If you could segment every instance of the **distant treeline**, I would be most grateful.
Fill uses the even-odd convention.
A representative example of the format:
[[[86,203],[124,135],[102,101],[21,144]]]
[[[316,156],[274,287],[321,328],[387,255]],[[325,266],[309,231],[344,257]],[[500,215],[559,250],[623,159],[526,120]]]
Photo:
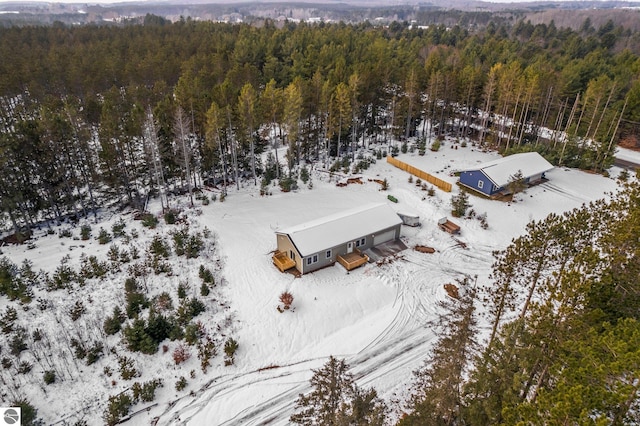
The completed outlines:
[[[465,27],[436,25],[423,29],[396,22],[388,26],[264,22],[261,26],[198,22],[187,19],[176,23],[148,14],[143,23],[118,26],[40,26],[0,29],[0,208],[7,222],[17,229],[43,218],[88,212],[106,202],[126,202],[142,208],[144,198],[153,192],[202,185],[205,179],[215,183],[227,174],[225,181],[259,177],[268,180],[296,170],[301,161],[350,153],[352,161],[357,143],[405,140],[421,135],[467,137],[504,151],[537,149],[556,163],[602,171],[610,165],[612,148],[633,122],[640,122],[640,35],[610,22],[595,29],[588,18],[578,31],[522,21],[509,26],[497,20],[472,33]],[[290,148],[282,165],[276,155],[263,165],[258,154],[283,143]]]

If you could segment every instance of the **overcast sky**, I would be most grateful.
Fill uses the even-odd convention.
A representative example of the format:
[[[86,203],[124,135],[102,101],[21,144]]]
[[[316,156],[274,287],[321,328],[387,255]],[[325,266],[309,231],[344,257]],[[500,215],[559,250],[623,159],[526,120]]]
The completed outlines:
[[[158,2],[158,0],[93,0],[89,1],[75,0],[53,0],[49,1],[45,0],[34,0],[36,1],[40,1],[44,3],[63,3],[86,4],[90,5],[99,4],[129,3],[134,2],[139,3],[152,2],[150,1]],[[530,2],[536,0],[480,0],[482,1],[494,3],[509,3]],[[244,2],[248,0],[209,0],[210,3],[223,3]],[[13,3],[20,0],[0,0],[0,4]],[[552,2],[561,1],[582,1],[580,0],[551,0]],[[181,2],[186,4],[191,3],[191,0],[182,0]],[[259,2],[264,3],[274,2],[272,0]],[[635,1],[633,0],[628,0],[640,4],[640,0]],[[608,0],[601,0],[602,2],[606,2]],[[196,2],[203,3],[199,0]],[[409,1],[404,3],[409,4]],[[179,1],[175,1],[177,4]]]

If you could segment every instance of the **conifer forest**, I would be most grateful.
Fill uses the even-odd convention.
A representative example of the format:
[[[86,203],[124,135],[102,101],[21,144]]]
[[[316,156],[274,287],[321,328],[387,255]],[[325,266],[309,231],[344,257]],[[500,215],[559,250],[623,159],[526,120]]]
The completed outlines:
[[[392,153],[408,142],[420,148],[447,137],[471,140],[480,148],[507,154],[536,151],[554,165],[606,175],[613,164],[616,145],[640,148],[640,34],[611,22],[596,28],[587,19],[578,30],[527,22],[490,22],[481,28],[435,25],[423,29],[395,21],[392,25],[274,22],[231,24],[183,19],[174,23],[150,14],[143,19],[114,25],[0,27],[0,230],[14,242],[24,242],[36,228],[96,218],[100,209],[131,209],[143,215],[150,200],[158,200],[170,215],[169,194],[197,198],[202,187],[235,188],[242,182],[267,192],[274,181],[287,188],[314,163],[339,168],[357,164],[356,148],[382,142]],[[530,222],[524,234],[493,255],[491,281],[441,303],[435,345],[406,387],[410,397],[401,408],[381,399],[373,388],[356,386],[345,361],[333,358],[312,376],[313,393],[299,395],[290,423],[308,425],[627,425],[640,423],[640,189],[637,176],[630,176],[619,193],[565,213]],[[152,312],[147,321],[136,318],[146,308],[139,279],[128,283],[126,315],[116,307],[101,327],[107,335],[124,333],[130,351],[153,354],[165,338],[197,339],[198,329],[190,321],[205,309],[197,298],[181,297],[180,312],[173,319]],[[35,273],[4,258],[0,261],[0,295],[23,304],[33,303],[28,286]],[[197,233],[173,234],[177,256],[197,258],[200,251],[214,253],[214,237],[202,230]],[[104,418],[107,424],[117,424],[132,403],[114,397]],[[158,239],[148,248],[155,268],[165,268],[166,243]],[[220,344],[232,365],[238,343],[230,337]],[[201,265],[202,296],[213,288],[211,272]],[[1,312],[2,330],[13,333],[11,306]],[[205,365],[216,350],[202,341],[198,347]],[[62,265],[48,281],[48,291],[60,290],[55,277],[65,276]],[[138,390],[139,399],[159,385],[150,382]],[[97,264],[86,257],[83,271],[96,271]],[[21,400],[27,415],[33,401]],[[0,351],[3,364],[9,348]],[[82,350],[91,354],[90,341]]]

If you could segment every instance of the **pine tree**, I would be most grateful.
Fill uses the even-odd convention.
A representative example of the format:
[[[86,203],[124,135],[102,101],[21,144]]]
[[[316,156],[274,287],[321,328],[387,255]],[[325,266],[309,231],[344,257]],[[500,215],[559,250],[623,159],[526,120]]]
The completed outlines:
[[[508,182],[507,187],[512,195],[512,196],[518,193],[523,191],[526,187],[526,185],[522,171],[518,170],[517,172],[510,177]]]
[[[257,94],[251,83],[246,83],[242,88],[238,100],[239,117],[242,123],[241,129],[239,132],[241,138],[245,143],[248,141],[250,148],[250,158],[252,175],[255,185],[257,184],[256,175],[254,137],[254,129],[257,124],[257,118],[256,113],[257,105]]]
[[[190,206],[194,205],[193,201],[191,173],[192,149],[190,143],[190,128],[189,119],[184,112],[181,107],[178,107],[175,114],[174,123],[174,132],[176,136],[177,155],[183,168],[189,196],[190,198]]]
[[[452,214],[457,217],[463,217],[466,213],[467,210],[470,206],[469,202],[469,198],[467,192],[462,189],[458,194],[453,196],[451,200]]]
[[[362,390],[354,384],[353,376],[348,371],[349,367],[344,360],[339,360],[331,356],[328,361],[321,369],[315,370],[310,382],[313,388],[312,392],[307,395],[300,394],[296,402],[296,413],[289,418],[292,423],[303,425],[324,425],[328,426],[357,425],[383,425],[386,419],[386,404],[378,398],[375,389]]]
[[[399,422],[399,426],[432,424],[437,425],[453,425],[459,423],[461,407],[464,403],[463,398],[463,388],[477,345],[476,339],[477,323],[475,311],[476,290],[469,288],[469,283],[467,279],[459,283],[463,293],[458,299],[448,298],[439,304],[444,310],[434,327],[438,330],[439,337],[423,367],[414,372],[415,377],[414,390],[409,405],[411,412]]]

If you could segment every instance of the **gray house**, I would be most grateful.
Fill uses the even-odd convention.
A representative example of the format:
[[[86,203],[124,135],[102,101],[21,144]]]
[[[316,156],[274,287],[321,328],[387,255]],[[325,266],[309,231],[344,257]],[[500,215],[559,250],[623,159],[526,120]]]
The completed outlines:
[[[274,264],[282,271],[295,267],[299,273],[304,274],[333,264],[337,261],[350,270],[363,264],[370,260],[363,252],[368,249],[399,238],[402,221],[392,208],[385,203],[376,203],[363,206],[341,212],[315,220],[277,231],[277,250],[273,257]]]

